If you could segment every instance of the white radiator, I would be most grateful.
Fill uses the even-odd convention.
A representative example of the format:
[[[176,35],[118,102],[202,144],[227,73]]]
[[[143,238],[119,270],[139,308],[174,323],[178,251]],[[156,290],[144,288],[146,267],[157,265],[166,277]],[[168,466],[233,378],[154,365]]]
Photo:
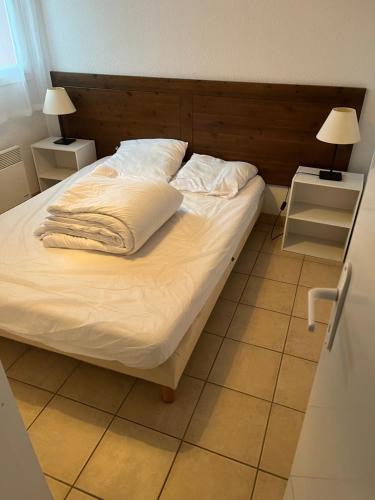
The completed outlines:
[[[19,146],[13,146],[13,147],[0,151],[0,213],[2,213],[30,198],[30,194],[24,163],[22,159],[21,151]]]

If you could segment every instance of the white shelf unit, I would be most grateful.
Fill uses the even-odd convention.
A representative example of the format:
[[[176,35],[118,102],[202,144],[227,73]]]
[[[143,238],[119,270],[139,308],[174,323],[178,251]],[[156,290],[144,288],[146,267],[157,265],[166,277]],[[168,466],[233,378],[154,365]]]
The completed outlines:
[[[345,257],[363,188],[364,176],[356,173],[344,172],[342,181],[329,181],[319,179],[319,169],[304,167],[299,167],[292,182],[282,246],[284,250],[337,261],[343,261]]]
[[[50,137],[31,145],[32,152],[35,166],[41,191],[42,191],[65,179],[80,169],[96,161],[96,156],[95,141],[91,140],[78,139],[68,146],[55,144],[53,143],[59,137]]]

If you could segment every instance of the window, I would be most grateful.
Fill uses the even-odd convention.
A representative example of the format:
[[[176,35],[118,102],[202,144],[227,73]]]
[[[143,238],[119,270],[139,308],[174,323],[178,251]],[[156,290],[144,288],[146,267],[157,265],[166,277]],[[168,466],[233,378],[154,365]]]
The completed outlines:
[[[16,54],[11,32],[5,0],[0,0],[0,69],[3,68],[14,66],[17,64]]]
[[[38,1],[34,0],[0,0],[0,124],[17,117],[31,116],[35,110],[41,110],[46,87],[48,87],[48,77],[44,57],[44,48],[42,42],[43,37],[42,32],[43,24]]]

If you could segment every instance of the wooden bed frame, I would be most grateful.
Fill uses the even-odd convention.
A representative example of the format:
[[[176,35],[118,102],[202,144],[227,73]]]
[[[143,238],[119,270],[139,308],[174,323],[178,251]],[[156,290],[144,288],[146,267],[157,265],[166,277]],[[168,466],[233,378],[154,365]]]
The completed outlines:
[[[360,88],[191,80],[51,72],[52,85],[65,87],[77,109],[76,113],[61,117],[61,122],[68,136],[95,140],[98,157],[111,155],[121,140],[136,138],[172,138],[186,140],[189,144],[186,160],[194,152],[208,154],[230,160],[242,160],[254,163],[267,183],[289,186],[292,178],[299,165],[327,168],[331,166],[334,146],[318,141],[315,136],[332,107],[340,106],[354,107],[360,115],[366,89]],[[162,396],[164,401],[172,402],[180,378],[207,320],[245,242],[251,231],[261,210],[261,198],[255,214],[251,219],[229,266],[223,270],[221,279],[180,343],[176,351],[165,363],[151,370],[132,369],[119,363],[64,353],[75,358],[103,367],[158,383],[163,387]],[[342,146],[336,157],[335,169],[346,170],[350,159],[351,146]],[[46,346],[6,332],[0,332],[2,336],[54,351]]]

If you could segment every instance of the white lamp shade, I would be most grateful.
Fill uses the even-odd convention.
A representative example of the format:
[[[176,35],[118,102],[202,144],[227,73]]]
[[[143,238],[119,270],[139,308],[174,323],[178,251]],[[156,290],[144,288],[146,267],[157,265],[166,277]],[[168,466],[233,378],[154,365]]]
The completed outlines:
[[[337,108],[333,108],[316,136],[318,140],[328,143],[335,144],[354,144],[361,140],[356,112],[355,108],[339,107]]]
[[[66,92],[65,88],[61,87],[52,87],[47,89],[43,110],[43,113],[51,115],[62,115],[74,113],[77,110]]]

